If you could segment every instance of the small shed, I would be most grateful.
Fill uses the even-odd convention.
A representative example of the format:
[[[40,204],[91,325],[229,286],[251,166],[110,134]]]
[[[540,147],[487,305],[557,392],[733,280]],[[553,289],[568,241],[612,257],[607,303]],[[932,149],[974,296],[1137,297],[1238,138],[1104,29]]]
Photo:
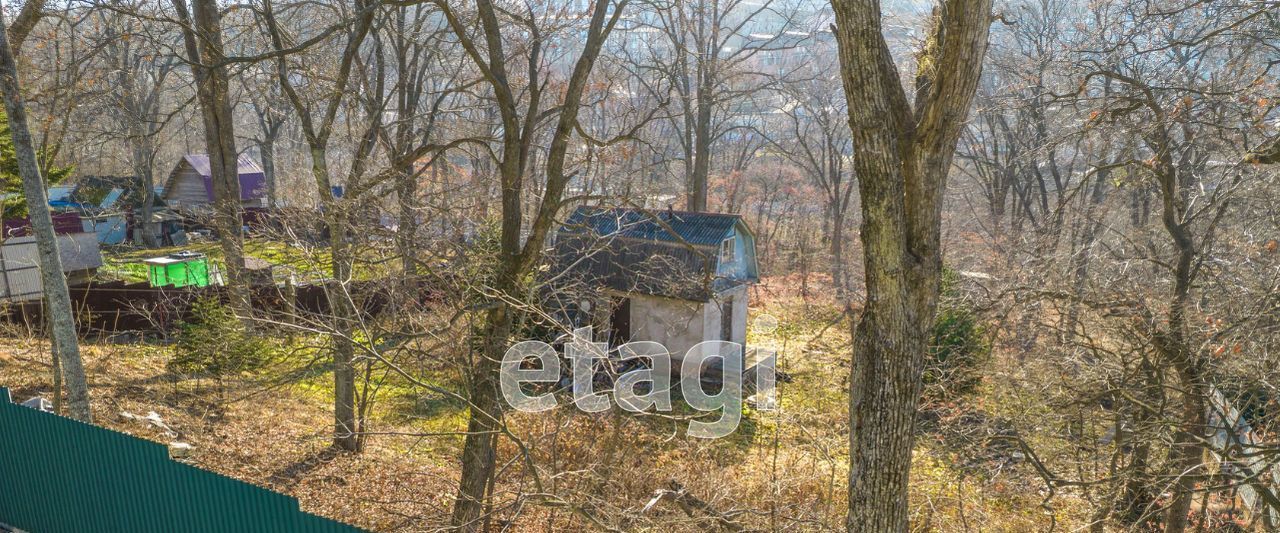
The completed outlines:
[[[163,199],[173,209],[181,211],[197,211],[210,207],[214,199],[214,195],[209,157],[205,154],[187,154],[179,161],[171,172],[164,187]],[[264,171],[257,163],[247,156],[241,155],[238,160],[238,168],[241,200],[244,207],[265,208],[267,203]]]
[[[754,236],[740,216],[731,214],[583,206],[574,211],[557,233],[553,258],[557,299],[564,300],[560,310],[573,327],[593,326],[615,346],[630,341],[654,341],[664,345],[677,361],[693,346],[704,341],[721,340],[746,345],[748,286],[759,280]]]
[[[40,269],[38,246],[34,236],[25,235],[7,238],[0,242],[0,301],[17,302],[41,299],[44,290]],[[92,233],[58,233],[57,238],[62,268],[70,284],[82,283],[90,279],[103,262],[96,236]]]
[[[147,267],[149,283],[154,287],[162,287],[167,286],[180,287],[191,286],[204,287],[210,285],[216,273],[211,273],[208,258],[204,254],[192,252],[180,252],[166,256],[143,260]]]

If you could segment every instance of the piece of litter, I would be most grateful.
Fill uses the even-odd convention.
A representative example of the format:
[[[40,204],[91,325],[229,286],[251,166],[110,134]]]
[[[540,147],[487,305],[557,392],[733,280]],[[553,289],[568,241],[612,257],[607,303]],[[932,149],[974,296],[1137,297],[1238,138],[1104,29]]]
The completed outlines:
[[[189,443],[181,442],[174,442],[169,444],[169,454],[172,459],[180,459],[189,458],[193,452],[193,447]]]
[[[37,396],[21,403],[22,406],[32,408],[44,412],[53,412],[53,406],[51,402],[42,397]]]

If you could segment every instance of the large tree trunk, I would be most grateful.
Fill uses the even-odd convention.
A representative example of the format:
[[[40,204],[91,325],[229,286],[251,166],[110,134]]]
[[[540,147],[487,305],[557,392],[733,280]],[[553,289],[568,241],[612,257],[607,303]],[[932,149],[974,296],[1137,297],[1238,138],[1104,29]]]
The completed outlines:
[[[44,182],[39,170],[34,143],[30,134],[14,56],[8,42],[7,32],[0,31],[0,90],[3,94],[17,162],[33,231],[37,241],[40,263],[40,273],[47,305],[54,360],[62,366],[67,389],[70,415],[78,421],[91,422],[90,402],[87,381],[80,356],[72,306],[61,262]],[[0,28],[4,27],[4,12],[0,9]],[[61,390],[55,390],[55,394],[61,395]]]
[[[334,446],[342,450],[356,452],[362,450],[364,442],[363,420],[358,416],[355,403],[356,392],[354,358],[355,348],[353,338],[357,321],[356,312],[350,295],[345,289],[353,270],[353,258],[348,240],[347,226],[335,202],[329,202],[329,211],[330,252],[333,278],[326,288],[333,324],[333,356],[335,395],[334,399],[335,419]]]
[[[703,212],[707,210],[708,198],[710,163],[710,157],[712,138],[711,130],[712,106],[710,88],[700,86],[697,98],[696,118],[694,122],[695,129],[693,137],[693,161],[692,172],[688,179],[688,196],[685,207],[690,211]]]
[[[229,84],[223,54],[219,7],[216,0],[194,0],[192,13],[188,11],[185,0],[172,0],[182,24],[186,51],[192,63],[203,121],[214,195],[214,222],[226,263],[226,279],[233,309],[241,317],[250,317],[252,309],[243,274],[244,267],[240,188],[238,173],[238,153],[235,148],[234,125],[229,96]]]
[[[946,0],[940,15],[935,11],[930,37],[920,55],[914,110],[908,100],[882,32],[880,6],[876,0],[839,0],[834,3],[843,80],[855,150],[855,167],[860,189],[867,303],[854,334],[854,350],[850,384],[850,457],[847,528],[851,531],[906,531],[908,526],[908,482],[926,341],[937,305],[941,272],[941,216],[942,198],[954,148],[977,86],[986,49],[991,0]]]

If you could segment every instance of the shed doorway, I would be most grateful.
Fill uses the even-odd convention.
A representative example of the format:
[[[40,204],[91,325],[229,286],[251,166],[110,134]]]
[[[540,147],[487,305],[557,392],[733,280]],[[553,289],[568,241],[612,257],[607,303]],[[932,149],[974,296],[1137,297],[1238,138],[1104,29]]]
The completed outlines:
[[[720,337],[722,341],[730,342],[733,340],[732,333],[734,319],[733,314],[734,304],[732,296],[725,298],[721,304],[721,326]]]
[[[610,346],[617,346],[629,342],[631,338],[631,311],[630,313],[631,301],[629,298],[621,298],[614,301],[612,308],[610,319]]]

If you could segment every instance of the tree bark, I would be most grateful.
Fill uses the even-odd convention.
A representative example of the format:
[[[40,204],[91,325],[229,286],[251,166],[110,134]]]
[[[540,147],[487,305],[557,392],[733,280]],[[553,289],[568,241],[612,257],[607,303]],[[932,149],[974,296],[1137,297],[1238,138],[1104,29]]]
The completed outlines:
[[[498,362],[506,349],[513,321],[507,305],[500,305],[486,314],[485,341],[483,351],[470,372],[469,394],[470,404],[468,426],[461,459],[461,472],[458,495],[453,509],[452,525],[463,531],[481,531],[481,522],[487,490],[495,475],[497,439],[502,410],[499,398],[498,383]]]
[[[22,47],[26,39],[39,21],[44,15],[44,10],[47,0],[27,0],[11,25],[7,28],[7,35],[14,58],[21,56]]]
[[[926,343],[937,306],[941,273],[941,209],[947,174],[956,143],[977,86],[986,49],[991,9],[991,0],[947,0],[940,13],[935,12],[928,39],[918,58],[915,107],[909,104],[882,32],[880,6],[877,0],[840,0],[833,2],[842,75],[855,149],[855,172],[859,179],[867,304],[854,332],[854,351],[850,382],[850,456],[847,529],[851,531],[906,531],[908,526],[908,489],[915,422]]]
[[[278,205],[278,200],[277,179],[275,149],[276,137],[276,133],[272,132],[266,134],[259,146],[262,160],[265,181],[267,186],[268,206],[273,208]]]
[[[251,316],[252,309],[244,276],[241,191],[238,175],[238,153],[235,146],[234,124],[229,95],[229,84],[224,61],[220,15],[216,0],[194,0],[193,11],[188,11],[186,0],[172,0],[182,26],[185,48],[195,75],[197,94],[202,114],[214,196],[214,223],[224,255],[226,270],[226,280],[233,308],[239,317]]]
[[[53,357],[62,366],[67,389],[70,417],[88,423],[92,421],[87,381],[80,355],[72,306],[63,269],[44,182],[39,169],[34,143],[30,134],[24,102],[22,98],[15,58],[8,42],[7,32],[0,32],[0,90],[3,94],[24,194],[39,254],[41,280],[47,302]],[[0,8],[0,27],[4,26],[3,10]]]
[[[711,90],[700,83],[696,100],[697,104],[694,123],[693,158],[691,173],[688,179],[688,197],[686,203],[686,210],[697,212],[707,212],[710,165],[710,155],[712,139],[711,128],[712,109]]]

